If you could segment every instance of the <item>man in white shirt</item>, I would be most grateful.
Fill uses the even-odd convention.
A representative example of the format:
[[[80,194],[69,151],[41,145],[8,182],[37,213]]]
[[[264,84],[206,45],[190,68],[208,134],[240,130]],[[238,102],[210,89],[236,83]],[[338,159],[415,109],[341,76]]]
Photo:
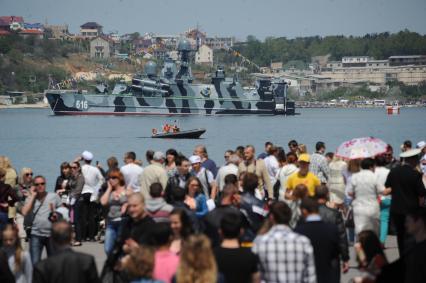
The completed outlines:
[[[194,155],[189,158],[192,168],[192,174],[198,177],[203,187],[203,192],[207,198],[215,199],[217,192],[217,187],[216,182],[215,182],[213,173],[209,170],[201,166],[201,160],[200,156],[196,155]]]
[[[90,165],[93,158],[93,154],[88,151],[84,151],[81,156],[84,163],[81,167],[82,172],[85,182],[82,190],[80,202],[81,202],[79,209],[78,217],[81,222],[81,232],[83,239],[87,238],[94,241],[96,222],[95,224],[96,206],[95,200],[96,201],[98,196],[99,190],[104,182],[104,178],[100,171],[97,167]]]
[[[224,180],[227,175],[232,174],[238,176],[238,167],[240,160],[240,158],[235,154],[231,154],[227,160],[227,161],[226,165],[222,166],[219,170],[216,178],[216,182],[220,191],[221,193],[225,184]]]
[[[138,179],[139,175],[141,175],[143,171],[143,168],[135,163],[136,158],[136,154],[133,152],[126,152],[124,155],[123,161],[124,161],[126,165],[122,166],[120,170],[123,175],[125,180],[126,186],[128,188],[130,187],[134,192],[138,192],[140,191],[140,187],[138,183]]]
[[[269,147],[268,156],[264,158],[265,165],[269,176],[270,178],[270,182],[273,187],[276,182],[276,176],[278,172],[279,168],[279,164],[276,155],[278,152],[278,148],[273,145]]]
[[[96,201],[98,192],[104,181],[104,177],[102,175],[100,171],[96,166],[91,166],[91,162],[93,158],[93,154],[87,150],[82,153],[82,158],[84,162],[81,168],[85,183],[82,190],[82,195],[87,193],[91,194],[91,201]]]

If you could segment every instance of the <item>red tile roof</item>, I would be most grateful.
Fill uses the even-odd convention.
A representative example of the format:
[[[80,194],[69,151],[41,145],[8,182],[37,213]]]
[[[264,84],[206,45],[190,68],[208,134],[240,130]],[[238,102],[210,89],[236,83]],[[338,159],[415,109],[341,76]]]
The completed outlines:
[[[0,16],[0,20],[1,20],[9,24],[9,25],[13,22],[24,23],[24,21],[23,17],[19,16],[2,16],[1,18]]]
[[[3,26],[9,27],[10,26],[7,22],[0,18],[0,27],[5,27]]]
[[[23,34],[39,34],[39,35],[43,34],[43,32],[39,30],[31,29],[24,29],[26,30],[22,30],[18,33]]]

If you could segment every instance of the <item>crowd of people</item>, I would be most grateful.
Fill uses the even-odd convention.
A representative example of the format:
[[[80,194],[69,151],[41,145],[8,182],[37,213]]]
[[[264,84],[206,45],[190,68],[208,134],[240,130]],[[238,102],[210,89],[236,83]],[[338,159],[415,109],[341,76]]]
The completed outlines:
[[[0,282],[201,282],[340,282],[341,274],[349,270],[349,246],[354,245],[360,275],[353,278],[354,282],[426,282],[426,142],[419,142],[414,148],[409,140],[404,142],[399,159],[395,158],[390,144],[385,153],[369,158],[345,160],[326,150],[325,142],[317,142],[313,153],[309,155],[307,146],[291,139],[286,150],[269,142],[265,143],[265,151],[257,155],[253,145],[241,146],[225,151],[223,165],[219,166],[209,158],[205,145],[196,146],[190,157],[171,149],[166,152],[148,150],[145,157],[148,163],[144,167],[134,152],[125,152],[121,168],[116,157],[108,157],[106,168],[92,162],[95,156],[87,150],[71,162],[63,162],[53,190],[48,190],[48,180],[42,175],[34,176],[32,168],[24,167],[18,175],[7,156],[0,156]],[[107,258],[103,268],[98,274],[93,256],[74,251],[71,247],[84,245],[91,241],[102,241]],[[396,233],[399,259],[389,263],[384,252],[388,233]],[[48,258],[41,259],[44,249]]]

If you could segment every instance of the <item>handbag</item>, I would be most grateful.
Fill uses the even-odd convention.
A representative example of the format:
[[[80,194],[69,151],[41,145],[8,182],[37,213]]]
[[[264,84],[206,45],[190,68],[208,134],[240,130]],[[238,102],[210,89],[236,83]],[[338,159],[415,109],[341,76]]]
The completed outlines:
[[[46,197],[44,197],[36,211],[33,213],[31,219],[27,225],[25,225],[24,229],[26,233],[26,241],[28,241],[31,237],[32,226],[35,219],[36,215],[39,211],[43,204]]]
[[[281,173],[282,169],[281,167],[278,173],[277,172],[275,179],[276,177],[276,181],[275,184],[273,186],[274,199],[277,200],[279,199],[279,192],[281,188],[281,182],[279,178],[279,177]]]
[[[350,205],[344,216],[345,227],[350,228],[354,228],[355,226],[354,222],[353,209]]]

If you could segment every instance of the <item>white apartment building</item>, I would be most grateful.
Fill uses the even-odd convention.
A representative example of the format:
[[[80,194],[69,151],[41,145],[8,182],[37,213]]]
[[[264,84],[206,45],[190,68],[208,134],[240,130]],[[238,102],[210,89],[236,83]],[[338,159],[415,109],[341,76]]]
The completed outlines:
[[[206,45],[202,45],[196,53],[195,56],[195,63],[198,64],[213,64],[213,51],[211,48]]]

